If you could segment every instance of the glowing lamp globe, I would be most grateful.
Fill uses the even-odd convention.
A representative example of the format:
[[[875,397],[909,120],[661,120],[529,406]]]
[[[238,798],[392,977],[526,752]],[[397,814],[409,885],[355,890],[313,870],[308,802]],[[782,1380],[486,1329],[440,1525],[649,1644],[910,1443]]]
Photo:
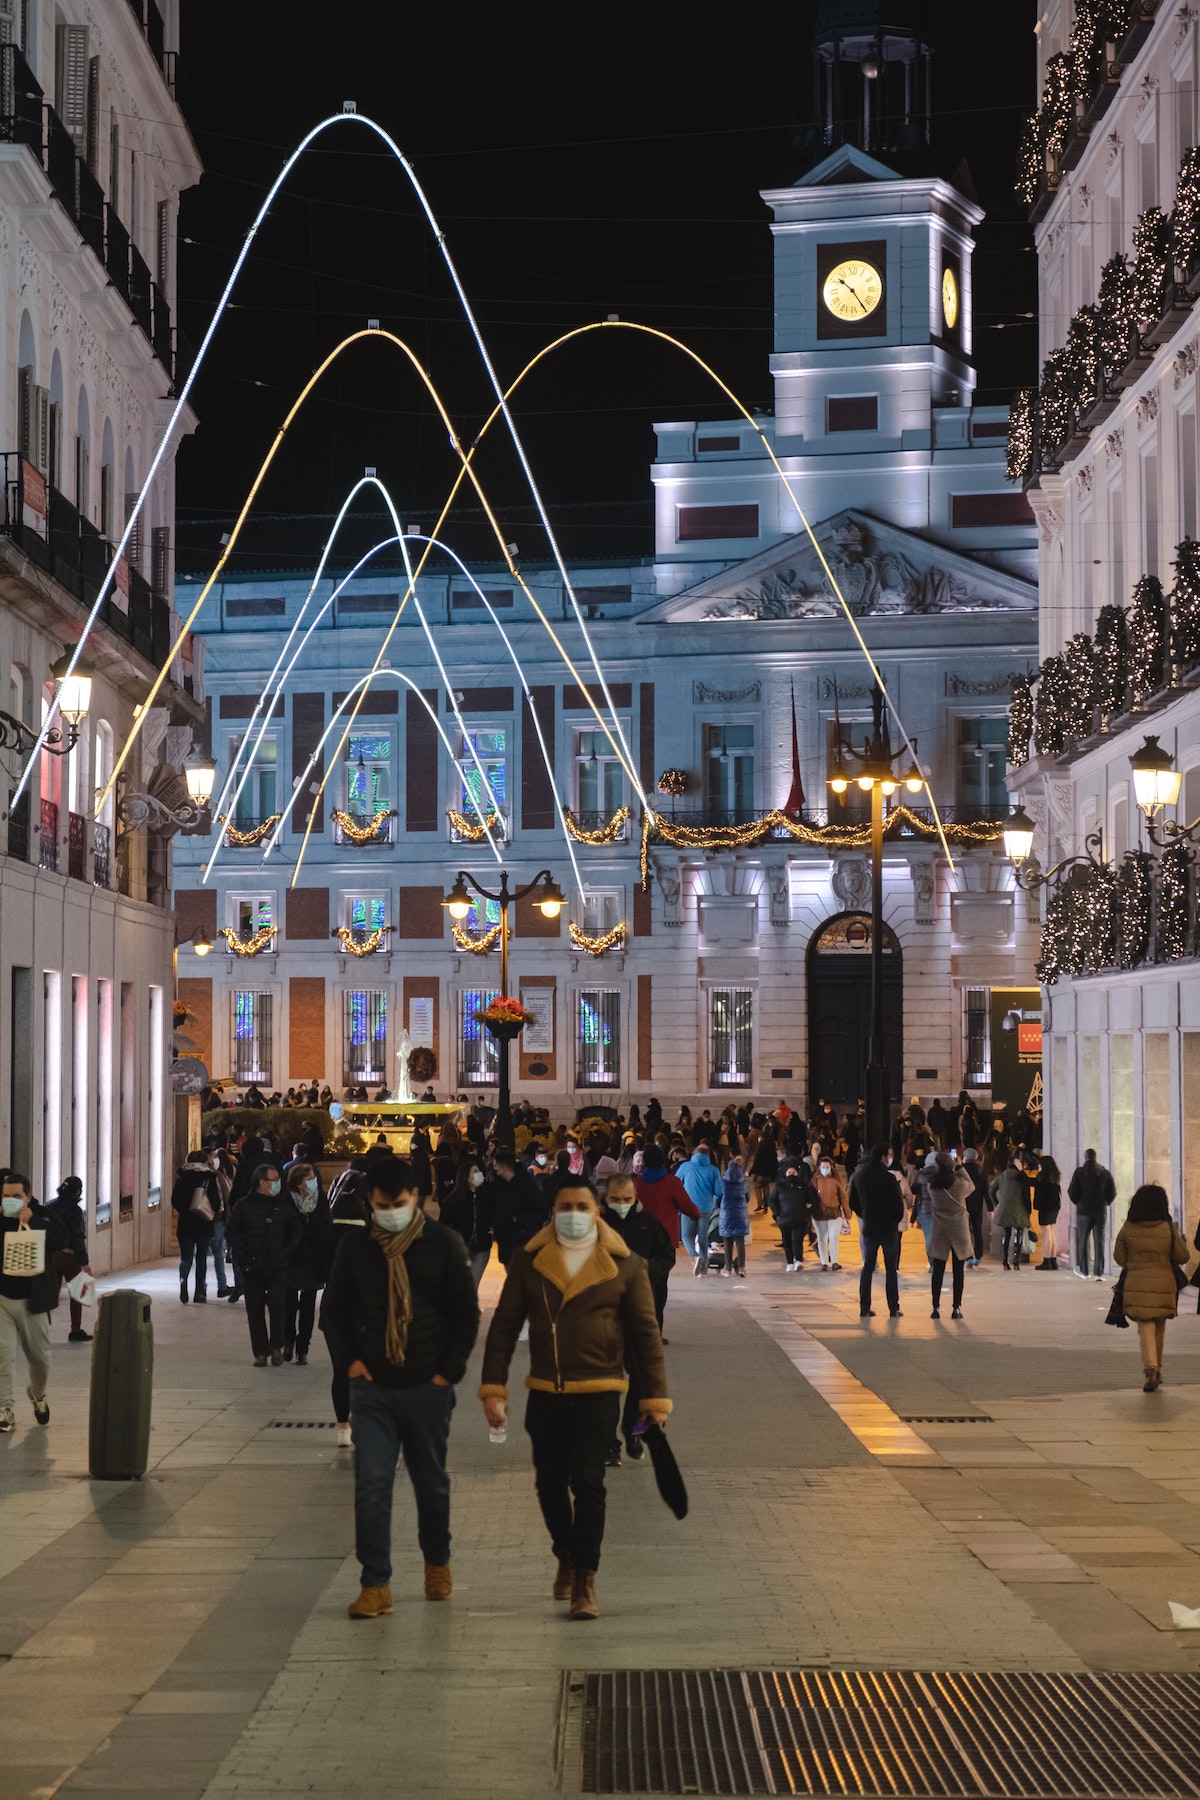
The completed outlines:
[[[549,919],[556,919],[567,900],[558,884],[548,877],[539,892],[535,902],[544,916]]]
[[[1147,736],[1143,745],[1130,759],[1136,803],[1150,821],[1163,807],[1175,805],[1178,799],[1182,778],[1180,772],[1174,768],[1172,758],[1161,746],[1157,736]]]
[[[211,799],[215,784],[216,768],[212,758],[194,754],[185,760],[183,771],[189,797],[193,805],[199,808],[205,807]]]
[[[93,667],[81,657],[70,674],[71,652],[65,652],[50,665],[50,673],[57,686],[58,711],[69,726],[78,727],[86,716],[90,707]]]
[[[447,908],[452,918],[461,922],[468,917],[473,903],[460,874],[450,892],[442,902]]]
[[[1016,867],[1020,867],[1032,853],[1035,825],[1019,805],[1006,822],[1003,837],[1006,854]]]

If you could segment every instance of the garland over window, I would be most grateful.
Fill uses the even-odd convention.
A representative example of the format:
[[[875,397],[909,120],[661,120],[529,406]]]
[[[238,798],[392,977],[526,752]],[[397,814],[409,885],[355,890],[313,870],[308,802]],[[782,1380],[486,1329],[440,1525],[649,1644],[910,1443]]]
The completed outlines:
[[[454,943],[459,950],[479,955],[487,954],[495,948],[500,940],[502,928],[500,924],[494,925],[477,937],[471,935],[460,920],[452,919],[451,926]]]
[[[224,835],[228,844],[233,847],[255,847],[261,844],[274,830],[282,815],[277,813],[244,832],[229,823],[226,815],[218,815],[218,821],[224,828]]]
[[[584,830],[578,823],[571,809],[564,809],[564,818],[568,832],[576,841],[591,845],[600,845],[612,843],[620,837],[625,823],[631,815],[631,808],[626,805],[618,808],[606,824],[594,830]]]
[[[337,926],[331,933],[332,937],[339,940],[345,952],[356,957],[371,955],[382,948],[386,935],[394,929],[387,924],[376,929],[359,939],[349,927]]]
[[[502,822],[500,813],[494,810],[482,821],[477,818],[471,818],[454,808],[448,808],[447,815],[453,829],[462,840],[473,843],[482,841],[488,832],[496,829]]]
[[[591,955],[598,956],[605,954],[609,950],[625,948],[627,928],[623,920],[608,931],[598,936],[591,936],[585,933],[572,920],[568,928],[569,938],[574,947]]]
[[[221,927],[218,935],[226,940],[232,952],[240,958],[255,957],[265,952],[272,944],[275,934],[275,926],[265,925],[260,928],[248,939],[241,939],[235,930],[229,927]]]
[[[388,820],[397,816],[396,808],[377,811],[368,824],[360,824],[348,813],[339,809],[334,810],[331,815],[334,822],[339,828],[344,838],[353,844],[365,844],[378,841]]]

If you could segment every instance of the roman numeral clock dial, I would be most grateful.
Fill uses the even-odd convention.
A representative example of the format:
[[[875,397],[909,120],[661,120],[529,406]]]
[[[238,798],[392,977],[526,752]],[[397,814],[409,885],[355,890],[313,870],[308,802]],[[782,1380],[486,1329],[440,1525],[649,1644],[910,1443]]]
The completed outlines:
[[[823,304],[834,317],[846,323],[857,323],[867,318],[877,309],[883,296],[883,279],[879,271],[869,262],[859,259],[847,259],[839,263],[828,272],[822,287]]]

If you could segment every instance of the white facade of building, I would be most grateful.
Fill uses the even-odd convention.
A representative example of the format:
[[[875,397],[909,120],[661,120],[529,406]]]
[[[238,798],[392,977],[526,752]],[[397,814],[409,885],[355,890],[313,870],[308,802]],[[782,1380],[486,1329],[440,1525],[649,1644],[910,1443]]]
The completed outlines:
[[[1143,328],[1137,353],[1095,412],[1080,420],[1065,450],[1046,448],[1030,497],[1040,525],[1041,659],[1059,656],[1077,632],[1093,638],[1104,606],[1128,606],[1139,578],[1156,575],[1170,596],[1177,544],[1197,536],[1197,367],[1200,360],[1200,320],[1180,269],[1173,269],[1164,318]],[[1117,1177],[1119,1211],[1141,1181],[1162,1182],[1191,1234],[1200,1213],[1200,986],[1189,924],[1184,956],[1168,955],[1160,942],[1133,966],[1062,977],[1046,990],[1047,1143],[1068,1172],[1092,1146]],[[1197,140],[1196,94],[1200,76],[1200,31],[1195,8],[1168,4],[1141,6],[1138,27],[1122,45],[1108,47],[1109,74],[1096,118],[1077,132],[1036,206],[1042,355],[1060,348],[1078,309],[1096,304],[1103,266],[1118,252],[1134,259],[1136,221],[1149,208],[1173,209],[1181,160]],[[1182,822],[1200,816],[1200,706],[1192,674],[1172,671],[1169,650],[1163,677],[1132,711],[1097,719],[1059,755],[1035,754],[1010,776],[1010,786],[1039,827],[1034,849],[1044,868],[1083,851],[1089,833],[1101,833],[1103,858],[1115,865],[1148,842],[1132,788],[1130,758],[1153,731],[1184,774],[1177,815]],[[1070,0],[1048,0],[1038,30],[1040,68],[1067,49],[1075,16]]]
[[[0,533],[0,708],[34,730],[53,691],[48,667],[80,634],[171,409],[175,367],[175,235],[179,192],[199,178],[200,162],[173,92],[178,5],[106,0],[91,5],[8,0],[0,4],[0,444],[4,460],[3,524]],[[89,715],[70,755],[43,754],[20,808],[10,805],[25,763],[12,728],[0,757],[0,1130],[4,1159],[31,1176],[36,1193],[50,1196],[67,1173],[83,1179],[92,1265],[99,1272],[159,1254],[166,1241],[174,1124],[170,1079],[174,948],[168,844],[123,829],[114,806],[94,825],[93,804],[178,625],[173,608],[174,465],[167,458],[86,652],[95,669]],[[130,768],[130,788],[164,792],[201,719],[198,667],[177,662]]]

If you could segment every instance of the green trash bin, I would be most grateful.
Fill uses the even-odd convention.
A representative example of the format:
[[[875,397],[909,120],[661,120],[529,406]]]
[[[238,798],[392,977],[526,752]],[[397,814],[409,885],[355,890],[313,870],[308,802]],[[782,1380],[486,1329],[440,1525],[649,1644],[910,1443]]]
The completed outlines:
[[[150,1296],[135,1290],[116,1290],[101,1296],[92,1357],[89,1420],[89,1471],[94,1480],[123,1480],[140,1478],[148,1465],[153,1369],[153,1339]]]

